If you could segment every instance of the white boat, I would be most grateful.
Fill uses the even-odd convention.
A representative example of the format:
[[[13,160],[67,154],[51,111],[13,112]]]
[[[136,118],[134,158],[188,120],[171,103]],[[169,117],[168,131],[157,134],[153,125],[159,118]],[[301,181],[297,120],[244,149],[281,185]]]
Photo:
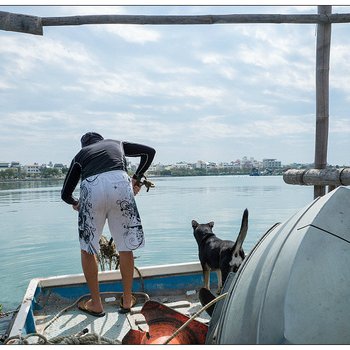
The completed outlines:
[[[105,305],[106,317],[98,318],[84,314],[76,308],[76,301],[88,291],[83,274],[37,279],[31,281],[9,335],[17,340],[34,341],[25,338],[30,334],[38,334],[43,341],[74,337],[87,340],[88,334],[98,334],[98,341],[132,344],[148,343],[199,344],[350,344],[350,303],[349,299],[350,277],[350,188],[339,187],[333,191],[315,200],[282,224],[276,224],[263,236],[246,258],[236,274],[231,274],[226,282],[221,296],[226,298],[217,301],[212,317],[205,313],[198,299],[198,292],[203,284],[201,268],[198,262],[140,268],[135,278],[133,289],[138,299],[138,304],[130,314],[122,315],[117,312],[121,286],[120,271],[100,272],[99,277]],[[154,335],[151,327],[165,325],[165,329],[160,327],[162,334]],[[213,290],[217,287],[216,275],[212,272]],[[188,327],[174,336],[178,328]],[[184,332],[188,336],[181,338]],[[81,335],[87,330],[87,335]]]
[[[145,332],[149,330],[149,326],[146,322],[145,317],[141,311],[148,299],[175,310],[175,315],[185,315],[186,320],[195,314],[201,307],[196,295],[202,284],[202,274],[200,264],[196,262],[139,268],[135,272],[133,290],[138,302],[129,314],[118,314],[118,307],[122,289],[120,270],[99,272],[100,289],[106,315],[105,317],[97,318],[81,312],[77,307],[77,303],[83,296],[87,297],[89,292],[83,274],[79,274],[44,278],[36,278],[31,280],[9,334],[9,338],[17,339],[16,343],[23,343],[35,344],[39,341],[55,341],[59,338],[66,338],[67,343],[74,336],[85,333],[97,335],[105,342],[116,343],[122,343],[124,337],[132,329]],[[195,319],[207,330],[207,324],[210,317],[204,312]],[[217,284],[216,275],[212,274],[213,288]],[[176,338],[172,343],[177,343]]]

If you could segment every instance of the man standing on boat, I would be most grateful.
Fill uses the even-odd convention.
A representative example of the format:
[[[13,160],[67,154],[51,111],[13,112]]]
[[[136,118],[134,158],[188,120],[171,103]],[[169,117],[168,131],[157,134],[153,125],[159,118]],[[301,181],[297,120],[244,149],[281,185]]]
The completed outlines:
[[[95,316],[100,317],[105,315],[99,292],[97,255],[99,251],[99,241],[104,225],[107,219],[110,232],[116,244],[119,255],[121,272],[123,284],[123,294],[120,305],[119,313],[128,313],[135,302],[132,295],[132,285],[134,269],[134,263],[133,250],[144,246],[144,236],[140,218],[134,197],[140,190],[140,180],[151,164],[155,155],[155,150],[151,147],[139,144],[108,139],[104,139],[101,135],[95,132],[89,132],[81,137],[81,149],[73,159],[65,179],[61,193],[61,198],[79,212],[78,223],[82,267],[91,295],[91,299],[78,305],[79,309]],[[131,180],[127,173],[126,157],[140,157],[140,163]],[[72,195],[80,179],[80,197],[78,200]]]

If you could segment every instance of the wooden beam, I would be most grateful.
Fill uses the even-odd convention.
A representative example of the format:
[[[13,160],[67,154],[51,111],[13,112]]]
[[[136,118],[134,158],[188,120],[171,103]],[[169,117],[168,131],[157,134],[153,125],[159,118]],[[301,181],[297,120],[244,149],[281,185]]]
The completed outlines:
[[[43,31],[41,22],[41,18],[38,17],[19,14],[16,14],[0,11],[0,30],[19,32],[38,35],[43,35]]]
[[[318,23],[329,23],[333,21],[340,23],[350,22],[350,14],[337,14],[332,17],[330,17],[325,14],[310,14],[292,15],[270,14],[230,14],[226,15],[164,15],[160,16],[152,15],[92,15],[78,16],[56,17],[42,17],[43,26],[79,25],[92,24],[128,24],[151,25],[192,25],[207,24],[262,23],[277,23],[275,24],[288,23],[313,24]]]
[[[268,14],[261,15],[257,14],[232,14],[230,15],[165,15],[161,16],[149,15],[91,15],[79,16],[57,17],[42,17],[44,27],[45,26],[76,25],[93,24],[130,24],[153,25],[186,25],[232,23],[310,23],[327,22],[330,20],[326,16],[312,15],[290,15]]]
[[[317,26],[316,61],[316,121],[315,144],[315,158],[314,167],[317,169],[325,169],[327,165],[328,132],[329,126],[329,68],[330,54],[331,32],[331,23],[319,23]],[[325,186],[319,185],[314,185],[314,198],[325,195],[326,191]],[[318,14],[330,16],[332,10],[332,6],[318,6]]]
[[[330,14],[326,13],[312,14],[287,15],[275,14],[238,14],[216,15],[163,15],[159,16],[153,15],[95,15],[73,16],[51,17],[40,17],[4,12],[0,11],[0,29],[10,31],[21,32],[39,35],[43,35],[43,26],[64,26],[94,24],[126,24],[149,25],[200,25],[217,24],[268,23],[282,24],[280,23],[309,24],[350,23],[350,14]]]
[[[339,185],[350,186],[350,168],[333,168],[331,169],[291,169],[287,171],[283,174],[283,179],[285,183],[294,185],[331,186],[341,186]]]

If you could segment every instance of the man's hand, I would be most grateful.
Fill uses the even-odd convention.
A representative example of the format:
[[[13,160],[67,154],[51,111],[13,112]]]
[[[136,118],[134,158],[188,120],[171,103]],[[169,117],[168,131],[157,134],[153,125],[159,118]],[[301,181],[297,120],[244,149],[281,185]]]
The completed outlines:
[[[138,180],[132,179],[132,182],[133,192],[135,196],[138,194],[141,188],[141,187],[137,181]]]
[[[72,205],[72,206],[74,210],[79,211],[80,207],[80,202],[76,203],[78,204]]]

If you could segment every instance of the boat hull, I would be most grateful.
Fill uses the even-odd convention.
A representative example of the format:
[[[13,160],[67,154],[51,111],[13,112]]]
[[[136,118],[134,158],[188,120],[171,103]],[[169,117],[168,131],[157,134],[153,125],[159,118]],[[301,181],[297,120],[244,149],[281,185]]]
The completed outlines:
[[[228,296],[222,307],[217,324],[212,326],[211,334],[216,333],[216,338],[209,339],[208,343],[229,344],[350,344],[350,334],[348,327],[350,320],[350,303],[348,298],[350,286],[350,189],[340,187],[325,196],[317,199],[282,224],[276,226],[266,233],[251,252],[242,265],[230,287]]]

